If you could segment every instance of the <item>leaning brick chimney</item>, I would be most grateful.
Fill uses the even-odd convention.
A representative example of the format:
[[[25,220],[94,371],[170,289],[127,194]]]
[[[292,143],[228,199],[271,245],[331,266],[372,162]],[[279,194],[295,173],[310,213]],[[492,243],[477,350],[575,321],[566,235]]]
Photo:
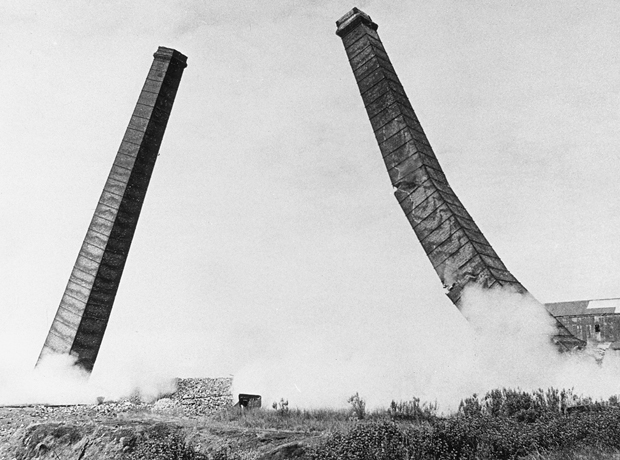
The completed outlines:
[[[97,206],[55,317],[37,363],[47,354],[69,354],[75,357],[78,364],[88,372],[92,371],[105,332],[147,189],[187,58],[182,54],[172,49],[159,47],[151,67]]]
[[[336,34],[341,37],[344,46],[393,187],[395,196],[439,277],[451,301],[458,307],[464,287],[472,283],[488,288],[495,286],[508,286],[525,295],[526,290],[508,270],[475,223],[450,186],[414,111],[377,32],[378,27],[366,13],[354,8],[336,22],[337,28]],[[558,330],[557,341],[564,343],[568,349],[583,344],[556,320]]]

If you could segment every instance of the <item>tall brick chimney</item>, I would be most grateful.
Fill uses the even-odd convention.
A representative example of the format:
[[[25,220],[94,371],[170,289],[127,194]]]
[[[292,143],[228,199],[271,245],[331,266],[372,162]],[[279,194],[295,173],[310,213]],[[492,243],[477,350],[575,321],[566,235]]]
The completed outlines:
[[[395,196],[439,277],[451,300],[458,308],[464,287],[472,283],[488,288],[495,286],[509,286],[521,293],[528,292],[508,270],[475,223],[450,186],[393,67],[377,32],[378,27],[366,13],[354,8],[336,22],[337,28],[336,34],[341,37],[369,118],[395,192]],[[556,320],[559,335],[569,348],[582,342],[575,338]]]
[[[77,358],[77,363],[87,371],[91,373],[101,345],[153,169],[187,59],[184,55],[172,49],[159,47],[151,67],[97,206],[55,317],[37,363],[47,354],[69,354]]]

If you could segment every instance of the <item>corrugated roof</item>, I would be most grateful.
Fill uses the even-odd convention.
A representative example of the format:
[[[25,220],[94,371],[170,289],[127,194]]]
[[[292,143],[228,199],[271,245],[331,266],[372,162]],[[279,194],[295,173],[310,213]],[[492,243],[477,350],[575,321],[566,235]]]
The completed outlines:
[[[620,298],[615,298],[611,299],[603,299],[587,300],[567,302],[547,303],[545,305],[548,311],[554,316],[594,315],[607,314],[620,314]]]

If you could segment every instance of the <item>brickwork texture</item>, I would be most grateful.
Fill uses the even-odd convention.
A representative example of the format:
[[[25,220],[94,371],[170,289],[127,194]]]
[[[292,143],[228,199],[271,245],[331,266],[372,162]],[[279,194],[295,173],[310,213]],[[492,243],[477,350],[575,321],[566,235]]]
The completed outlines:
[[[92,371],[101,344],[121,278],[147,189],[183,71],[186,66],[186,57],[175,50],[160,47],[154,55],[154,60],[98,203],[96,209],[38,361],[47,354],[70,354],[76,357],[77,363],[87,371]]]
[[[471,282],[487,288],[495,286],[508,286],[519,292],[526,294],[526,290],[508,270],[464,207],[450,186],[404,90],[377,32],[378,27],[366,13],[354,8],[336,22],[337,35],[341,37],[350,64],[391,181],[395,191],[395,196],[439,277],[450,299],[458,308],[463,290]],[[558,322],[559,333],[568,339],[573,336]]]

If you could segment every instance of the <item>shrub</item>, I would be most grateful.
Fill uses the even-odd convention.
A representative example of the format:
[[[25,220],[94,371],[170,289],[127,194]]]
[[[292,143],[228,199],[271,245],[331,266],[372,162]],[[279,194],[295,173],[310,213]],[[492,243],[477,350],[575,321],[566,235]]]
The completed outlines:
[[[208,460],[208,457],[198,452],[189,444],[185,441],[185,437],[178,428],[171,427],[161,424],[154,426],[152,429],[139,439],[125,457],[126,460]]]
[[[437,413],[437,403],[420,403],[420,399],[415,397],[408,401],[395,402],[393,399],[387,412],[390,417],[394,420],[403,420],[420,422],[421,421],[429,421],[435,418]]]
[[[366,403],[364,399],[360,397],[358,393],[353,394],[347,401],[352,407],[352,412],[355,417],[360,420],[364,419],[366,415]]]
[[[592,402],[578,398],[569,390],[559,390],[551,388],[545,391],[541,389],[531,393],[517,389],[497,389],[490,391],[480,400],[476,394],[461,401],[458,412],[459,415],[469,416],[484,415],[494,417],[511,417],[523,422],[533,422],[543,415],[556,414],[566,411],[567,406],[571,404],[592,404]]]
[[[421,404],[416,398],[406,403],[392,403],[388,412],[393,422],[358,422],[346,431],[333,434],[320,446],[314,450],[311,458],[315,460],[368,460],[372,459],[417,460],[509,460],[526,457],[533,458],[562,458],[554,455],[573,451],[611,453],[620,451],[620,408],[615,401],[599,402],[573,396],[571,391],[541,390],[531,393],[515,390],[503,389],[489,392],[482,399],[475,395],[462,401],[457,415],[442,418],[434,414],[435,406]],[[580,410],[568,412],[564,410],[572,401],[576,401]],[[420,418],[430,414],[423,424],[403,423],[410,420],[418,423]]]
[[[273,402],[272,404],[272,408],[280,415],[288,415],[289,412],[288,401],[283,398],[281,398],[279,402]]]
[[[337,432],[330,436],[327,441],[310,452],[310,459],[317,460],[396,460],[412,458],[408,455],[408,445],[406,437],[396,424],[389,422],[357,423],[352,429],[346,432]]]

